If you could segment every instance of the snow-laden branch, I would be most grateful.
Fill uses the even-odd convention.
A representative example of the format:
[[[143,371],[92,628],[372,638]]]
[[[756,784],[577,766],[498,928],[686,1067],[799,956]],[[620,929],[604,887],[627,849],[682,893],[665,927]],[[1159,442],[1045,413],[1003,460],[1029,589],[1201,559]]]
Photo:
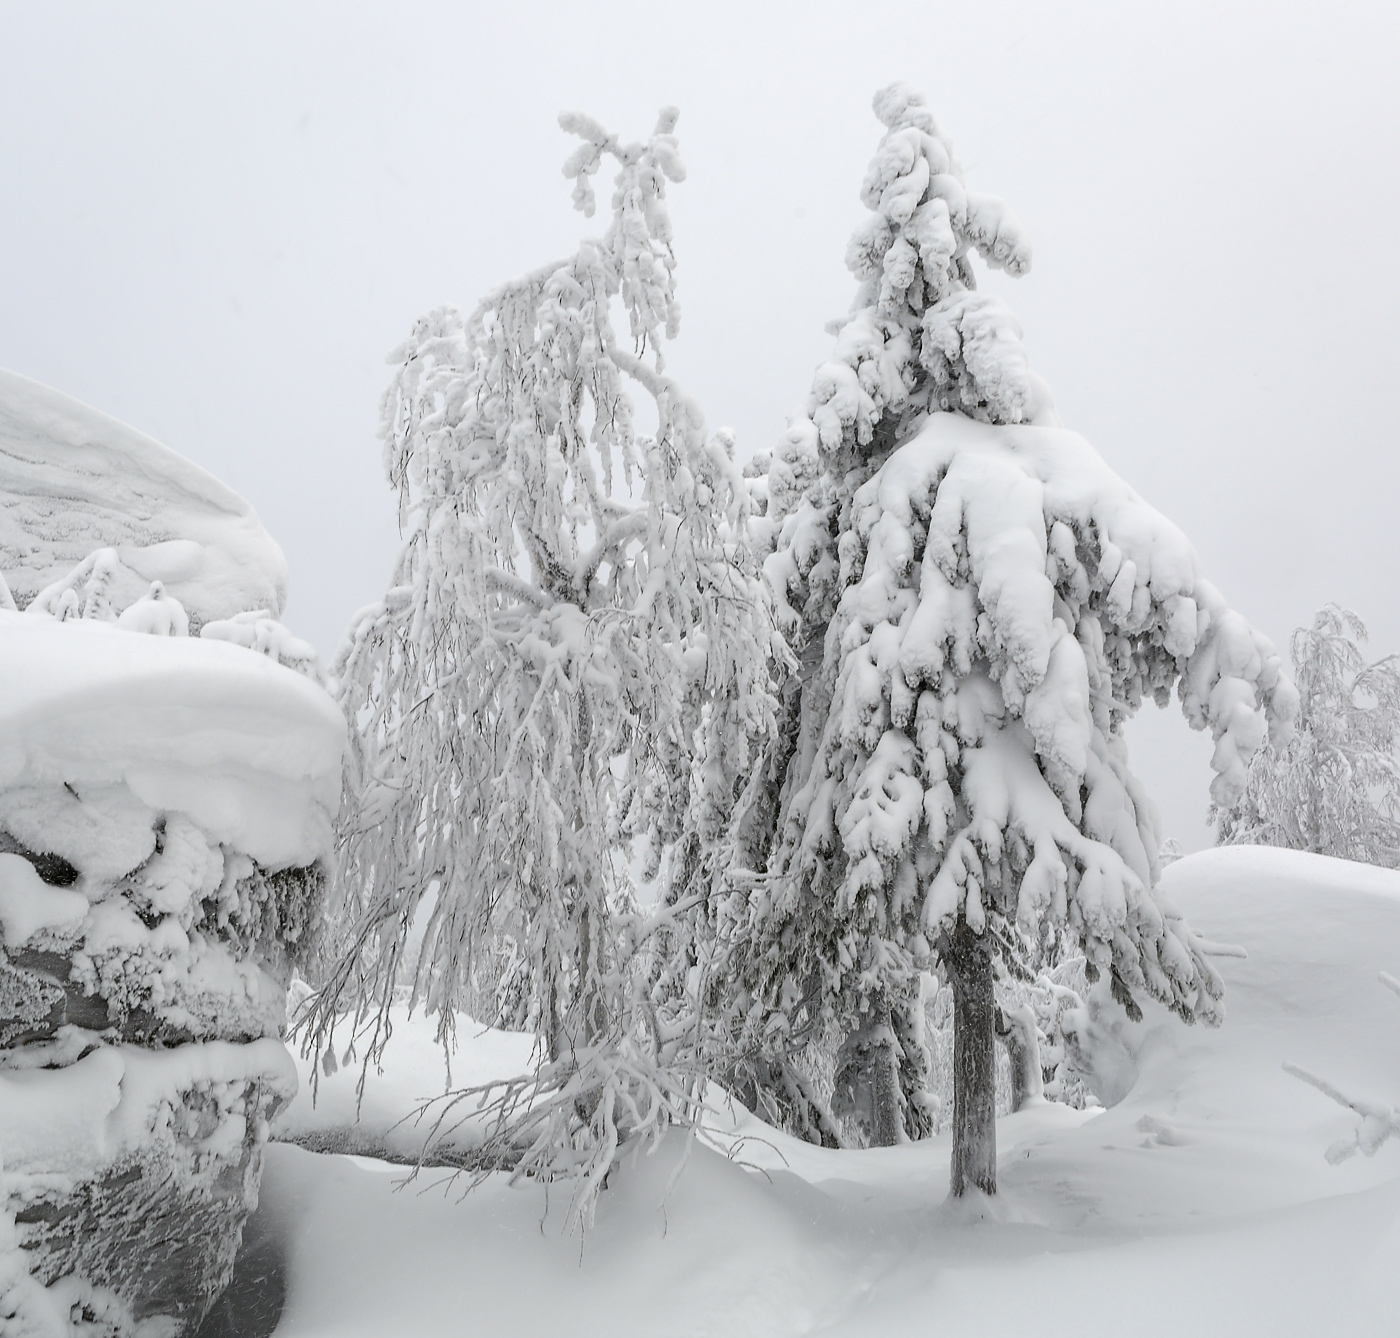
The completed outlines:
[[[1282,1069],[1312,1086],[1337,1104],[1352,1111],[1362,1118],[1353,1136],[1336,1141],[1328,1148],[1325,1155],[1329,1163],[1336,1164],[1348,1159],[1359,1151],[1369,1158],[1391,1137],[1400,1137],[1400,1104],[1392,1108],[1365,1099],[1348,1096],[1330,1082],[1291,1062],[1285,1062]],[[1380,972],[1378,978],[1384,987],[1400,995],[1400,981],[1385,972]]]

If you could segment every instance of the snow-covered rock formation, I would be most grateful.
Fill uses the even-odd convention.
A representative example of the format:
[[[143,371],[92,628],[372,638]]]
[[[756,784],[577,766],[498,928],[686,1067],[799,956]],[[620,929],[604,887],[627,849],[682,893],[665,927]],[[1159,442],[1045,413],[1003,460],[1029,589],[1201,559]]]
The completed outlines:
[[[257,1189],[270,1119],[296,1093],[297,1075],[281,1039],[290,971],[311,946],[322,912],[323,866],[340,789],[345,720],[321,685],[314,654],[276,621],[286,592],[283,556],[242,499],[161,446],[45,388],[0,372],[0,1330],[6,1333],[169,1336],[192,1331],[227,1280]]]
[[[184,607],[195,626],[257,608],[279,616],[286,600],[287,572],[284,555],[244,499],[197,466],[150,438],[56,391],[11,372],[0,370],[0,570],[20,608],[100,547],[116,549],[111,598],[122,607],[145,593],[156,580]]]
[[[179,1333],[198,1319],[226,1280],[257,1186],[268,1121],[296,1090],[296,1074],[281,1040],[288,973],[313,936],[321,908],[320,857],[327,852],[338,793],[345,723],[320,686],[267,657],[221,641],[144,634],[103,622],[0,612],[0,1130],[4,1199],[0,1238],[0,1307],[65,1334],[73,1317],[100,1333]]]

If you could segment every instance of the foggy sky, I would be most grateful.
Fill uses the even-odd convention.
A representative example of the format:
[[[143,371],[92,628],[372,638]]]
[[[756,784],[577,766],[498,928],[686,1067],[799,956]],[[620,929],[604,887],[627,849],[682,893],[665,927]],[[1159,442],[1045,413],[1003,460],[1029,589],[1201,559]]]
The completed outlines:
[[[1278,644],[1329,599],[1353,607],[1371,627],[1373,654],[1400,650],[1400,602],[1395,593],[1400,264],[1394,239],[1400,194],[1400,22],[1385,4],[776,3],[527,5],[413,4],[75,5],[0,3],[0,361],[154,435],[242,491],[287,552],[293,579],[288,621],[329,656],[352,611],[382,594],[399,542],[375,433],[388,353],[422,311],[447,302],[468,310],[496,282],[570,250],[596,225],[571,212],[558,110],[585,109],[628,139],[647,133],[661,104],[677,103],[688,181],[671,191],[684,322],[667,362],[716,425],[733,426],[745,456],[771,447],[831,343],[822,326],[846,310],[854,285],[841,263],[865,166],[880,136],[869,98],[893,78],[918,86],[958,148],[970,185],[1008,200],[1036,251],[1029,276],[992,282],[1020,314],[1033,367],[1050,381],[1062,417],[1195,541],[1207,577]],[[1134,761],[1160,803],[1166,832],[1202,845],[1210,742],[1189,732],[1176,706],[1133,727]]]

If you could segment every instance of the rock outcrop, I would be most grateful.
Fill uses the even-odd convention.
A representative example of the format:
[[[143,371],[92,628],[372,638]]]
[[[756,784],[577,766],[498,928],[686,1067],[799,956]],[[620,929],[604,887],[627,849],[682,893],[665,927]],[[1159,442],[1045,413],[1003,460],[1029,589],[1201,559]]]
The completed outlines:
[[[296,1072],[282,1040],[287,982],[317,931],[345,729],[338,709],[317,683],[249,649],[219,641],[144,635],[107,623],[0,612],[0,1262],[0,1320],[22,1318],[37,1333],[162,1336],[192,1333],[229,1278],[246,1218],[255,1205],[268,1123],[296,1091]]]

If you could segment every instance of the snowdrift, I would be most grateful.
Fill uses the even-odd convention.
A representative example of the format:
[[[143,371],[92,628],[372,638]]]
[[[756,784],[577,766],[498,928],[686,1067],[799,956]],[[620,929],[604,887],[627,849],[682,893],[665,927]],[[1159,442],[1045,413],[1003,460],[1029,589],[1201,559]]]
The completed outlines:
[[[260,607],[279,617],[286,600],[287,570],[283,554],[246,501],[202,469],[139,432],[56,391],[11,372],[0,370],[0,570],[20,608],[99,547],[115,547],[121,566],[112,593],[119,604],[128,604],[158,579],[182,603],[196,625]]]
[[[433,1171],[401,1190],[402,1167],[273,1145],[250,1244],[259,1259],[282,1258],[288,1291],[278,1338],[443,1332],[620,1334],[1153,1334],[1288,1335],[1392,1330],[1400,1302],[1400,1145],[1332,1167],[1322,1154],[1356,1119],[1282,1070],[1292,1060],[1376,1101],[1400,1101],[1400,1002],[1377,983],[1378,970],[1400,968],[1400,874],[1289,852],[1237,847],[1194,855],[1169,867],[1162,890],[1210,941],[1248,952],[1216,959],[1227,981],[1225,1026],[1186,1028],[1159,1009],[1113,1026],[1128,1095],[1108,1111],[1041,1105],[999,1121],[999,1198],[957,1209],[947,1204],[947,1138],[890,1149],[835,1153],[792,1141],[741,1112],[723,1111],[686,1159],[680,1136],[615,1177],[585,1241],[560,1235],[561,1208],[539,1184],[510,1189],[499,1176],[469,1196]],[[363,1139],[441,1088],[447,1074],[424,1040],[433,1024],[399,1019],[384,1076],[367,1075]],[[359,1068],[324,1080],[315,1112],[304,1089],[285,1116],[285,1129],[342,1128]],[[517,1058],[511,1039],[462,1027],[453,1067],[473,1076]]]

